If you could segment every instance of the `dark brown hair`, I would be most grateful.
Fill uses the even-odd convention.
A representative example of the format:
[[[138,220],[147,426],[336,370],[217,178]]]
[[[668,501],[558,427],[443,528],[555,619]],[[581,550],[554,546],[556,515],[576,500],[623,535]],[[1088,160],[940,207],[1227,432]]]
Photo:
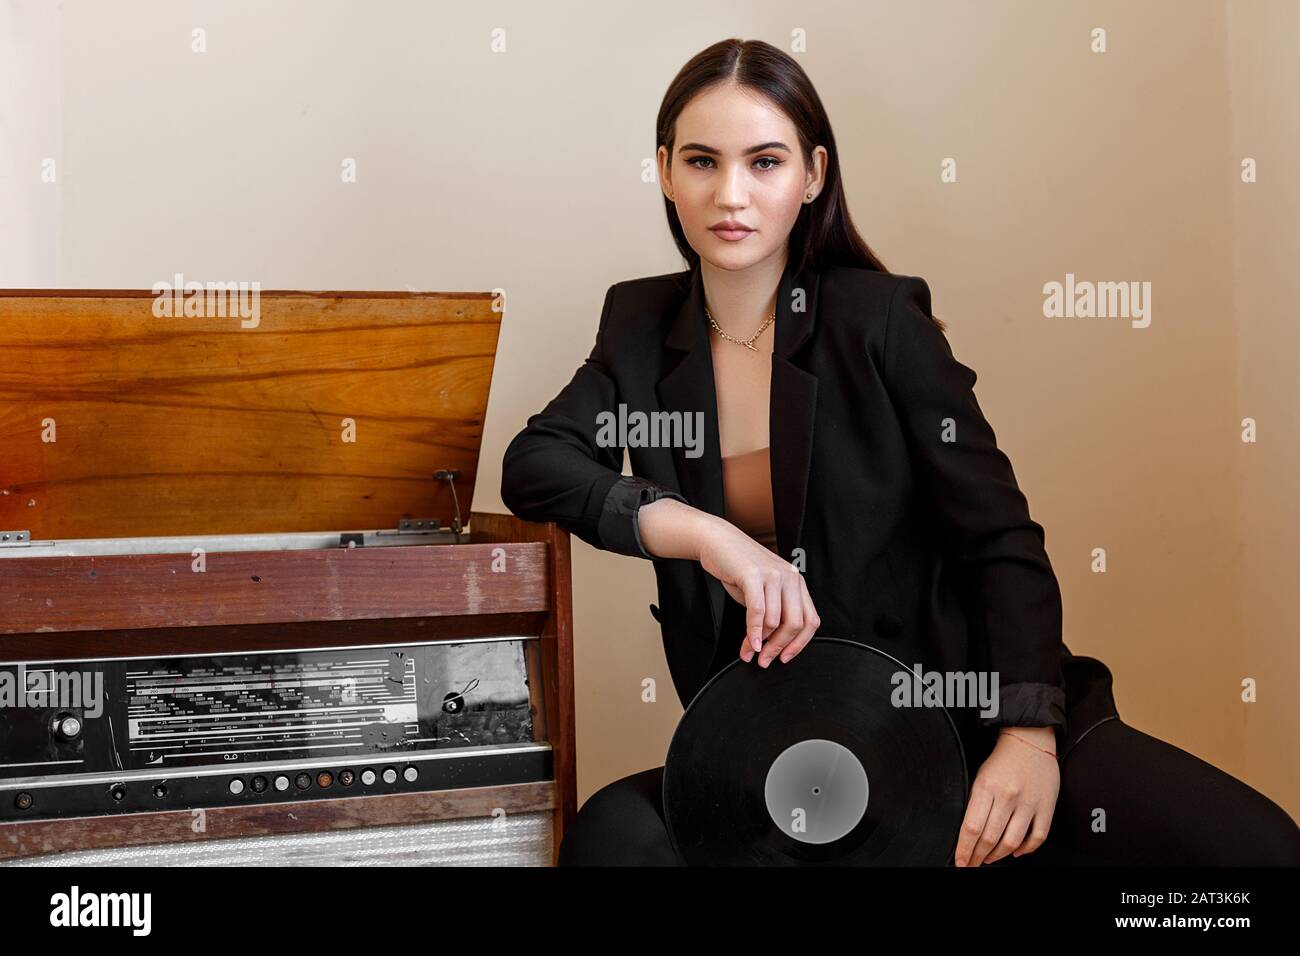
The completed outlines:
[[[819,270],[844,265],[889,272],[853,225],[843,188],[838,153],[829,118],[809,77],[793,57],[764,41],[731,38],[717,42],[697,54],[682,67],[665,92],[656,122],[656,147],[665,146],[671,166],[678,115],[694,97],[719,84],[732,83],[762,93],[789,117],[797,132],[805,164],[811,166],[813,148],[820,144],[828,152],[823,190],[812,203],[804,203],[789,236],[789,257],[798,272],[809,266]],[[691,269],[696,267],[700,257],[688,242],[673,202],[664,196],[665,210],[675,243]],[[945,326],[935,319],[941,330]]]

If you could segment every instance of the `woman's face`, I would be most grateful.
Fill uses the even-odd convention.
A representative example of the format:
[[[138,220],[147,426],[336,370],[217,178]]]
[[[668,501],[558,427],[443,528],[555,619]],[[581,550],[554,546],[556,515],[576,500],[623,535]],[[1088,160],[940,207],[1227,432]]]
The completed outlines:
[[[810,168],[803,161],[794,124],[763,95],[728,83],[702,93],[689,102],[677,119],[673,156],[662,145],[658,152],[660,182],[665,194],[674,204],[689,244],[701,257],[720,269],[743,270],[785,250],[788,237],[809,191],[815,199],[824,183],[826,148],[815,147]],[[739,225],[735,231],[724,227],[729,221]]]

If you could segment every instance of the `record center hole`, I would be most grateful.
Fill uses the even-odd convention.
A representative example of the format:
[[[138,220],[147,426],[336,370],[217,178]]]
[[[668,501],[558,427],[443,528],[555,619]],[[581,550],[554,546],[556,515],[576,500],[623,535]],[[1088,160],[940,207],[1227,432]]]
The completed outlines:
[[[813,794],[815,795],[819,795],[820,793],[820,787],[816,786],[815,785],[812,789]]]

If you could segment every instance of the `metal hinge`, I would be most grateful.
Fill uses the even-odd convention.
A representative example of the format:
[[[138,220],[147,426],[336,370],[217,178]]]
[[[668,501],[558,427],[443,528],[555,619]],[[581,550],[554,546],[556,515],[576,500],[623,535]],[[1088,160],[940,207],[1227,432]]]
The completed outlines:
[[[454,482],[462,473],[457,469],[442,469],[433,474],[433,479],[447,481],[451,490],[454,512],[450,528],[458,543],[463,525]],[[425,534],[442,530],[441,518],[400,518],[397,525],[398,533]]]
[[[5,530],[0,532],[0,547],[26,547],[30,545],[30,539],[31,535],[29,530]]]

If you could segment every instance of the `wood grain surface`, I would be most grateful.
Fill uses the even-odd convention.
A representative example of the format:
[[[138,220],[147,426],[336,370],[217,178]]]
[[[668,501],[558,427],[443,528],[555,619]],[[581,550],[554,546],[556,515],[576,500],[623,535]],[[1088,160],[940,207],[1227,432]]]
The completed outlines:
[[[30,530],[35,539],[339,530],[395,527],[401,517],[439,517],[447,526],[454,512],[448,487],[431,476],[440,469],[460,469],[456,492],[463,520],[468,518],[501,317],[490,293],[351,293],[259,292],[257,327],[243,328],[239,316],[156,317],[152,292],[130,290],[11,290],[0,294],[0,439],[6,452],[0,474],[0,529]]]

